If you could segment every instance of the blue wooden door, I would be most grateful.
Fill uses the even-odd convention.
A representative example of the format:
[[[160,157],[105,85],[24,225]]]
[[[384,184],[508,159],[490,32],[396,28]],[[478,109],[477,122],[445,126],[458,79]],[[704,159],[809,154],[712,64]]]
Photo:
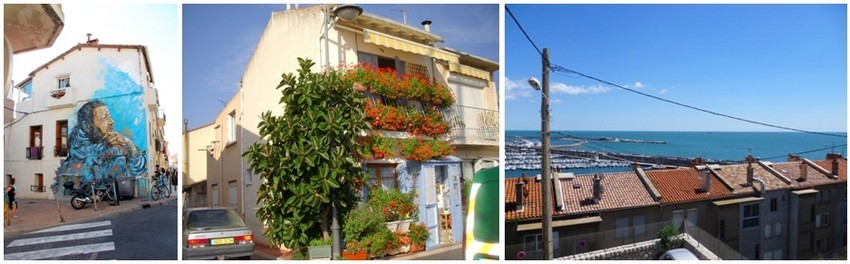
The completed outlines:
[[[425,225],[429,233],[428,239],[426,241],[426,250],[430,250],[438,247],[440,243],[439,238],[439,227],[436,189],[435,170],[433,164],[424,164],[423,163],[419,180],[419,188],[418,192],[420,196],[420,221],[425,223]]]
[[[461,172],[459,164],[453,164],[448,167],[448,183],[450,187],[449,191],[450,197],[450,203],[452,238],[452,242],[457,243],[462,242],[464,221],[463,220],[461,190],[462,186],[460,182]]]

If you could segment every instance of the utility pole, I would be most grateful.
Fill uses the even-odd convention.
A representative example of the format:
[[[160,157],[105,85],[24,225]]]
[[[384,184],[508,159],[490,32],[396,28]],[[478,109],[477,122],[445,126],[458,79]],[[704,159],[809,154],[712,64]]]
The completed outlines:
[[[542,183],[543,192],[542,202],[543,209],[542,223],[543,255],[545,260],[553,260],[552,236],[552,228],[551,224],[552,218],[552,186],[550,164],[550,136],[549,125],[550,117],[549,100],[548,96],[549,92],[549,57],[548,48],[544,48],[542,56],[542,100],[541,104],[542,142],[541,151],[542,161],[541,172],[543,184]]]

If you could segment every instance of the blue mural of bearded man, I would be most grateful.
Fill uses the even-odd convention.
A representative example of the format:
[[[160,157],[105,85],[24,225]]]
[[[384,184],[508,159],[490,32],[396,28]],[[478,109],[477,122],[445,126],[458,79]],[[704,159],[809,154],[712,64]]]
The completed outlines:
[[[61,164],[57,171],[57,176],[82,176],[79,181],[88,181],[96,179],[110,178],[123,179],[145,174],[147,170],[146,166],[147,162],[145,152],[138,149],[131,139],[115,130],[115,123],[106,104],[99,100],[92,100],[83,105],[77,112],[77,123],[69,135],[70,155]]]

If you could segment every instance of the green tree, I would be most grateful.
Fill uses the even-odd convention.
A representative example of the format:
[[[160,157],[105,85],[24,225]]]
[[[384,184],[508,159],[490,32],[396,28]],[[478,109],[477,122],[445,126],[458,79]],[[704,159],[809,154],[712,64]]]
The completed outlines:
[[[340,217],[355,207],[358,199],[354,184],[363,180],[366,176],[355,159],[358,133],[369,128],[363,112],[364,96],[353,89],[351,81],[347,81],[341,71],[333,70],[326,74],[310,72],[314,64],[311,60],[298,58],[300,68],[297,76],[284,73],[277,89],[282,90],[280,102],[285,109],[283,116],[273,116],[270,111],[261,114],[261,120],[258,126],[261,140],[253,144],[243,155],[248,159],[253,173],[260,175],[263,183],[258,190],[257,203],[263,202],[257,213],[258,218],[266,223],[268,228],[263,234],[274,244],[282,244],[299,252],[303,252],[311,239],[317,237],[328,238],[332,198],[335,199]]]

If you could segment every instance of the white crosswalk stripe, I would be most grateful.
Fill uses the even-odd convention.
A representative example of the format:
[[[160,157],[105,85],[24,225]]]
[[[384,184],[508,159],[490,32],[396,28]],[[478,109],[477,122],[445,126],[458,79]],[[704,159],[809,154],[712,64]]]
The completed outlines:
[[[65,241],[77,240],[91,238],[107,236],[112,236],[112,230],[100,230],[96,231],[55,236],[24,239],[15,240],[6,247],[22,246],[38,244],[54,242]]]
[[[23,238],[15,239],[5,247],[4,260],[28,260],[62,258],[74,258],[73,255],[90,254],[92,258],[99,255],[94,253],[114,251],[116,246],[112,240],[113,233],[111,220],[99,222],[78,224],[64,225],[28,233]]]

